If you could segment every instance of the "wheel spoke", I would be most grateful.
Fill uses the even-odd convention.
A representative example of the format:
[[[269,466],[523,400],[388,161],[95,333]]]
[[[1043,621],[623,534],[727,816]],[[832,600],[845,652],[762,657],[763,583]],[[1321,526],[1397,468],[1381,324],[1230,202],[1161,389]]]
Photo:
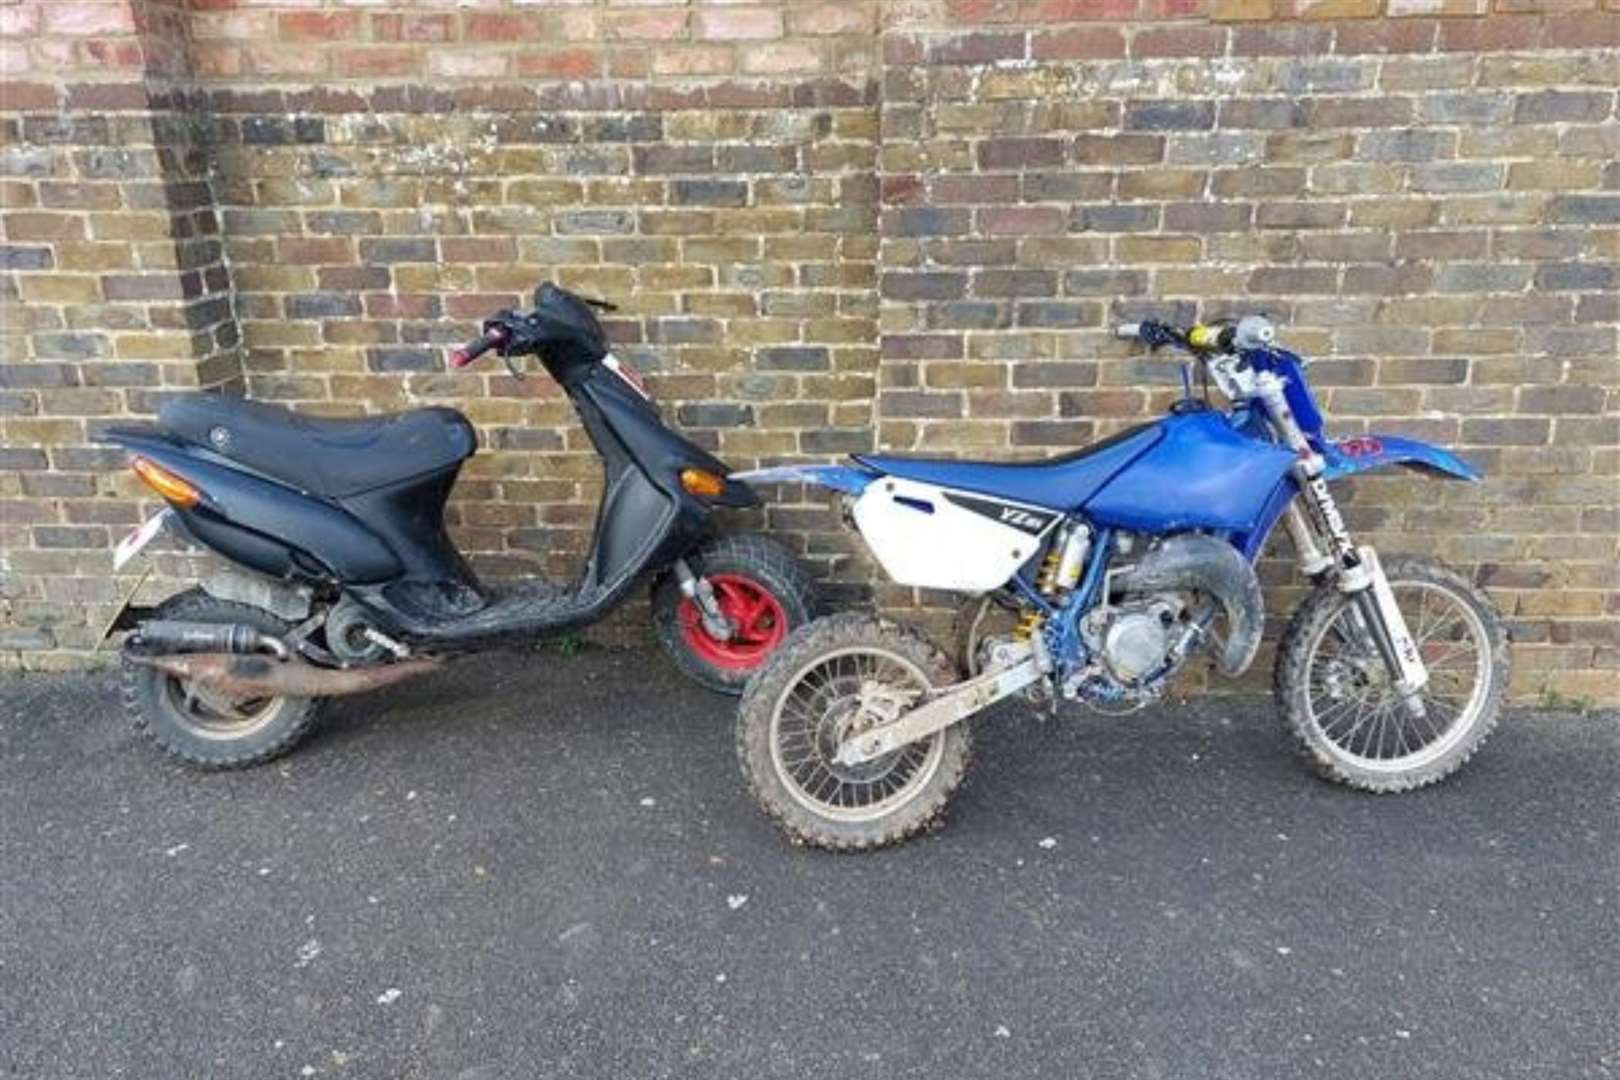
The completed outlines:
[[[887,718],[885,713],[871,711],[870,694],[876,690],[909,701],[928,686],[915,670],[886,654],[851,650],[834,655],[806,669],[778,701],[772,727],[772,752],[782,778],[796,790],[796,796],[831,816],[863,819],[879,816],[914,796],[920,784],[929,778],[942,750],[939,736],[899,748],[871,762],[846,767],[832,759],[842,740]]]

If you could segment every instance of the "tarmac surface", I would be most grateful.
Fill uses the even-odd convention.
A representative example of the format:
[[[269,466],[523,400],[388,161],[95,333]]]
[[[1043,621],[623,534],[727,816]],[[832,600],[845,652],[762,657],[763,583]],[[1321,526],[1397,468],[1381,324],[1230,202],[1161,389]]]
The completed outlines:
[[[943,829],[895,850],[843,858],[788,847],[747,798],[734,760],[732,703],[690,685],[652,651],[475,658],[425,680],[335,704],[317,735],[287,759],[243,773],[201,774],[170,763],[128,729],[110,675],[0,679],[0,1076],[11,1078],[643,1078],[892,1077],[969,1078],[1606,1078],[1620,1076],[1620,715],[1516,712],[1458,777],[1421,793],[1379,798],[1330,786],[1300,765],[1269,702],[1208,699],[1116,720],[1088,714],[1041,720],[1021,707],[1001,708],[977,722],[975,766]]]

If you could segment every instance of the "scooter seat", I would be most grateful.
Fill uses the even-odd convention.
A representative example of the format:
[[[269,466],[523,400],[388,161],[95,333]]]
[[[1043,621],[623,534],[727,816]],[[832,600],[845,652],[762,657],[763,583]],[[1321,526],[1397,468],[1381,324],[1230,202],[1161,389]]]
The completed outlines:
[[[432,407],[391,414],[350,418],[330,418],[311,415],[273,404],[201,393],[172,398],[159,411],[158,421],[173,435],[211,450],[235,462],[310,493],[332,498],[343,498],[451,467],[473,454],[477,446],[474,430],[462,413],[447,407]]]

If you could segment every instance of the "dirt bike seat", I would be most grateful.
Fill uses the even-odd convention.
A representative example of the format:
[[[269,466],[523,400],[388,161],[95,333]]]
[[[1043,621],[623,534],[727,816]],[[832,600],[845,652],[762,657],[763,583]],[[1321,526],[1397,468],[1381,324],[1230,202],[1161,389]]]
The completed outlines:
[[[170,399],[159,411],[158,422],[179,439],[208,448],[233,461],[305,491],[332,498],[342,498],[450,467],[471,456],[477,447],[473,427],[461,413],[448,407],[429,407],[391,414],[350,418],[328,418],[299,412],[283,406],[199,392]]]
[[[1160,434],[1153,426],[1138,426],[1064,455],[1036,461],[1007,462],[918,457],[902,455],[854,454],[856,462],[887,475],[1065,511],[1080,506],[1128,463],[1159,440]]]

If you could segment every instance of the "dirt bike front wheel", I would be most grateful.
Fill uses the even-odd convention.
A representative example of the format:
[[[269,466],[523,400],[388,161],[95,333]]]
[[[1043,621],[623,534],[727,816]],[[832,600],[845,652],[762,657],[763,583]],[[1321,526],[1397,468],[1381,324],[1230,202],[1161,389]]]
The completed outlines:
[[[1489,599],[1460,575],[1434,562],[1412,558],[1390,558],[1385,574],[1430,676],[1421,693],[1422,715],[1415,714],[1396,690],[1385,663],[1362,625],[1355,599],[1326,583],[1299,608],[1280,643],[1275,682],[1275,693],[1304,756],[1324,777],[1361,790],[1383,793],[1409,790],[1431,784],[1455,772],[1475,753],[1499,720],[1509,682],[1510,662],[1507,632]]]
[[[971,753],[968,728],[960,723],[866,763],[851,766],[835,760],[839,742],[874,721],[873,702],[888,710],[903,709],[921,700],[929,691],[955,681],[955,669],[943,652],[915,630],[873,616],[849,613],[820,619],[797,631],[766,662],[745,693],[738,715],[737,748],[741,770],[756,801],[793,842],[839,851],[866,850],[898,842],[930,827],[964,777]]]

